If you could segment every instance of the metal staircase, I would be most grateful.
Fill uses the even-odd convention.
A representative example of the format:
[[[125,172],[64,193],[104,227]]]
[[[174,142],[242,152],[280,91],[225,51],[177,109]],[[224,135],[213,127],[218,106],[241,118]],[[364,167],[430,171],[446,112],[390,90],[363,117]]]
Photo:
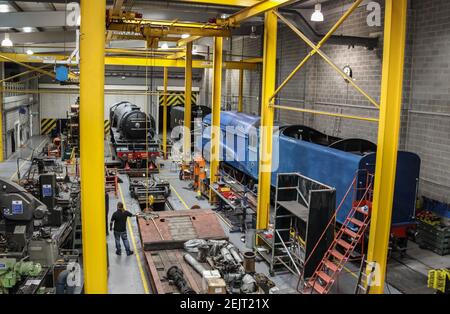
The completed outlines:
[[[319,264],[314,273],[306,282],[302,293],[307,294],[327,294],[332,287],[335,281],[356,248],[363,238],[365,232],[370,223],[370,215],[372,207],[373,185],[373,175],[367,174],[366,184],[364,188],[358,188],[355,183],[353,201],[353,205],[345,221],[342,225],[340,229],[336,234],[334,239],[328,250]]]

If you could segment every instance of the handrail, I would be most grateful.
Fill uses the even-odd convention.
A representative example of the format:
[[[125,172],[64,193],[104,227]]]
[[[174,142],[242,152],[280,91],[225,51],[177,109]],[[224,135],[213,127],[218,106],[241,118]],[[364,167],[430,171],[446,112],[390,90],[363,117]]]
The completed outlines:
[[[306,265],[310,258],[312,256],[320,242],[323,238],[325,236],[326,232],[332,223],[335,219],[337,215],[348,195],[352,189],[354,184],[356,183],[357,175],[355,175],[355,177],[349,187],[347,191],[339,205],[334,214],[328,223],[321,236],[317,241],[313,249],[307,259],[305,260],[304,265]]]
[[[315,251],[325,235],[328,229],[336,217],[338,212],[339,212],[353,187],[357,188],[356,187],[356,183],[360,170],[357,170],[351,184],[350,185],[340,203],[334,214],[328,223],[319,239],[317,241],[313,249],[309,255],[306,259],[303,265],[304,265],[303,270],[304,270],[307,263]],[[300,283],[300,276],[297,286],[297,290]]]
[[[348,217],[353,216],[356,211],[356,208],[359,207],[365,198],[372,185],[373,184],[368,184],[370,185],[366,186],[364,195],[362,197],[359,201],[357,206],[353,206],[352,204],[352,208],[348,215],[346,220],[343,224],[343,227],[348,220]],[[318,273],[317,272],[322,263],[320,262],[317,267],[314,273]],[[343,228],[341,228],[335,237],[335,238],[342,233]],[[334,241],[333,241],[327,250],[327,252],[331,249],[334,243]],[[317,277],[316,277],[313,283],[314,286],[317,279]],[[298,289],[298,288],[300,280],[299,281],[297,285],[297,291]],[[339,262],[338,266],[340,267],[341,265]],[[355,181],[357,177],[358,176],[355,176]],[[368,219],[367,217],[365,221]],[[311,253],[310,257],[312,255]],[[306,264],[307,263],[303,264],[306,265]],[[312,289],[311,292],[312,294]]]

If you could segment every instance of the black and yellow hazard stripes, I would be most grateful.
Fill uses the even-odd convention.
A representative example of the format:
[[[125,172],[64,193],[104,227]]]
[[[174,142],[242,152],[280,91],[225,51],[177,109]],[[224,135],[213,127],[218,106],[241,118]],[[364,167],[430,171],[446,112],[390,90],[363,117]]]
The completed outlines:
[[[104,130],[105,134],[108,134],[110,129],[110,121],[108,120],[104,120]]]
[[[57,119],[50,119],[44,118],[46,119],[41,119],[41,135],[48,135],[53,130],[57,127]]]
[[[54,119],[44,118],[42,119],[41,120],[41,135],[46,135],[50,134],[53,130],[57,128],[57,125],[59,121],[59,119]],[[104,120],[104,130],[105,134],[108,134],[110,129],[110,121],[108,120]]]
[[[185,102],[185,97],[184,92],[169,92],[169,94],[167,97],[167,104],[169,107],[172,106],[184,106]],[[198,92],[192,92],[192,104],[193,106],[197,105]],[[159,103],[161,107],[163,105],[164,97],[165,96],[161,95],[159,97]]]

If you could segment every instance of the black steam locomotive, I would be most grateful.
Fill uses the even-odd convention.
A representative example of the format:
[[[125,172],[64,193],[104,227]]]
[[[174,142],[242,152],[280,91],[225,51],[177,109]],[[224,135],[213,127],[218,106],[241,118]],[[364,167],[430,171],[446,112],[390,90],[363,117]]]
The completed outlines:
[[[125,101],[113,105],[110,110],[110,131],[111,141],[115,154],[119,159],[124,167],[138,168],[153,167],[153,161],[159,154],[159,142],[155,130],[155,121],[152,116],[145,113],[137,106],[131,103]]]

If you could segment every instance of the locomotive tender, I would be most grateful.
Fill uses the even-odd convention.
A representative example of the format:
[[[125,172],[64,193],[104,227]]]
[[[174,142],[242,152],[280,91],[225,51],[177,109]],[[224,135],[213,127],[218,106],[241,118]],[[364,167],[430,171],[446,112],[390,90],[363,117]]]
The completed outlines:
[[[375,172],[376,144],[360,139],[345,139],[329,136],[311,128],[300,125],[288,125],[279,127],[279,132],[274,132],[273,139],[274,146],[272,159],[278,161],[273,165],[271,184],[275,188],[277,173],[299,173],[330,186],[336,188],[336,207],[339,205],[357,173],[362,171]],[[258,182],[259,136],[260,117],[238,112],[221,112],[221,123],[220,127],[223,133],[221,137],[221,159],[227,165],[238,171],[251,181]],[[420,159],[418,155],[410,152],[399,151],[398,157],[392,219],[392,233],[399,238],[406,238],[406,233],[409,227],[414,223],[416,195],[420,169]],[[337,222],[343,224],[352,207],[352,197],[347,197],[336,217]],[[204,132],[203,136],[204,156],[209,156],[207,143],[210,139],[209,132]],[[203,129],[211,125],[211,115],[207,115],[203,121]],[[225,134],[225,130],[234,127],[234,134]],[[358,182],[360,186],[364,183]]]

